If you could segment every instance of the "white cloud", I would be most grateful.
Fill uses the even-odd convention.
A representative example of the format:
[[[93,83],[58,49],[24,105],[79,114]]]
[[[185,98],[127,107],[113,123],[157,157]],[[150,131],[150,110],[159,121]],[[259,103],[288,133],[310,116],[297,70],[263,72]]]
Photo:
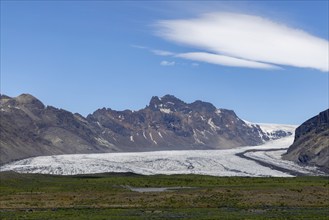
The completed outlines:
[[[169,51],[154,49],[144,46],[132,44],[131,47],[133,47],[139,49],[147,50],[151,52],[156,55],[163,56],[172,56],[176,54],[174,53]]]
[[[157,21],[158,35],[168,40],[178,43],[188,45],[195,49],[202,50],[204,52],[197,52],[180,54],[176,56],[188,59],[222,65],[237,66],[268,69],[275,68],[275,65],[284,65],[305,68],[311,68],[327,72],[329,71],[329,41],[316,37],[304,31],[292,28],[283,24],[277,23],[261,17],[250,15],[231,13],[213,13],[211,14],[206,14],[196,19],[170,20]]]
[[[235,58],[233,57],[215,54],[204,52],[192,52],[188,53],[184,53],[176,55],[176,57],[178,57],[192,60],[205,62],[213,64],[229,66],[240,67],[254,68],[267,69],[280,69],[279,67],[272,65],[259,62],[250,61],[242,59]]]
[[[171,56],[175,55],[173,52],[161,50],[155,50],[153,49],[150,51],[156,55],[163,56]]]
[[[175,64],[175,62],[173,61],[169,62],[171,61],[168,61],[164,60],[160,62],[160,65],[165,66],[174,66]]]

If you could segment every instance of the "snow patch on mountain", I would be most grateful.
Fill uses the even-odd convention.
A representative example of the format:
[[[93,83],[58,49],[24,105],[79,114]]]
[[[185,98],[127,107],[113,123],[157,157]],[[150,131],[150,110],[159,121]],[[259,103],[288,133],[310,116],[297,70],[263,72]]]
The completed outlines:
[[[152,133],[150,131],[149,135],[152,141],[156,144],[158,143],[153,139]]]
[[[213,121],[212,122],[212,118],[209,118],[208,120],[208,124],[211,128],[211,130],[216,131],[219,127],[215,125]]]
[[[172,112],[170,109],[166,108],[160,108],[159,110],[164,113],[167,114],[173,113]]]
[[[272,133],[273,132],[280,130],[288,132],[292,132],[293,133],[297,126],[298,125],[293,125],[277,124],[260,123],[257,123],[264,132]]]

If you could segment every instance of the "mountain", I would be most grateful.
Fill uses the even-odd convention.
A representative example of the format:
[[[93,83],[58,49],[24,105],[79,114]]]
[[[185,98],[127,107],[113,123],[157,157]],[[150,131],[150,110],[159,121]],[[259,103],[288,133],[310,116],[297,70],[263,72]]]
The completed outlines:
[[[85,118],[77,114],[73,114],[67,111],[50,106],[45,106],[39,100],[32,96],[27,94],[23,94],[15,98],[2,95],[0,105],[0,133],[1,163],[33,156],[61,154],[68,153],[77,153],[102,152],[106,151],[106,147],[100,146],[97,141],[98,136],[93,127],[89,125]]]
[[[258,125],[245,123],[244,121],[238,118],[234,111],[223,109],[218,109],[210,103],[199,101],[188,104],[171,95],[167,95],[161,98],[154,96],[147,107],[138,111],[133,112],[128,110],[124,111],[116,111],[109,109],[99,109],[87,117],[88,121],[98,128],[98,132],[102,132],[103,138],[121,149],[128,151],[151,150],[195,149],[208,149],[229,148],[238,146],[255,145],[261,144],[271,139]],[[287,136],[287,132],[283,131],[280,137]]]
[[[295,138],[293,144],[289,148],[286,155],[283,156],[284,159],[290,160],[301,163],[307,165],[316,165],[322,168],[328,172],[329,170],[329,108],[315,116],[305,122],[296,129],[295,134]]]
[[[239,118],[232,110],[218,109],[210,103],[198,101],[188,104],[171,95],[167,95],[161,98],[154,96],[145,108],[138,111],[127,110],[123,111],[117,111],[107,108],[99,109],[86,117],[50,106],[46,106],[36,98],[28,94],[23,94],[14,98],[4,95],[0,95],[0,148],[1,152],[0,163],[4,163],[33,156],[64,154],[113,152],[134,151],[146,151],[196,149],[219,149],[261,144],[266,141],[280,138],[292,134],[290,129],[270,129],[263,125],[247,123]]]

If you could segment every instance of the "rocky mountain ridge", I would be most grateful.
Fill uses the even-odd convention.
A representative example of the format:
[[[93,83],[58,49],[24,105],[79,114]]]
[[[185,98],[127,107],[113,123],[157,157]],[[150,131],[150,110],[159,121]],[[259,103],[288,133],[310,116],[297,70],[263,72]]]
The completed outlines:
[[[329,109],[328,109],[306,121],[297,128],[295,132],[295,137],[294,142],[289,148],[286,155],[283,156],[283,158],[297,162],[306,165],[315,165],[323,168],[327,172],[329,173]]]
[[[269,132],[258,125],[244,122],[231,110],[217,108],[210,103],[198,101],[188,104],[171,95],[160,97],[153,96],[148,106],[138,111],[117,111],[107,108],[99,109],[86,117],[50,106],[46,106],[32,95],[23,94],[14,98],[3,95],[0,98],[0,138],[0,163],[4,163],[33,156],[62,154],[140,151],[198,149],[219,149],[261,144],[268,140],[280,138],[292,134],[291,129],[275,130]]]

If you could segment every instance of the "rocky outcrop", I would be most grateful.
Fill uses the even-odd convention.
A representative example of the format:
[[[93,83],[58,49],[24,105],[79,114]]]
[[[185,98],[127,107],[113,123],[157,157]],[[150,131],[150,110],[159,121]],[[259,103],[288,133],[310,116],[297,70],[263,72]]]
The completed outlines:
[[[73,114],[64,110],[49,106],[45,107],[39,100],[32,96],[27,94],[23,94],[15,98],[11,98],[7,96],[1,96],[0,111],[0,162],[3,163],[33,156],[72,153],[104,152],[108,150],[107,146],[100,145],[96,140],[99,136],[84,118],[77,114]]]
[[[308,120],[298,127],[295,132],[295,137],[294,142],[289,148],[286,155],[284,155],[283,159],[291,160],[302,164],[309,165],[316,165],[322,168],[328,172],[329,170],[329,108],[316,116]]]
[[[0,130],[1,134],[0,147],[1,152],[0,163],[4,163],[33,156],[78,153],[89,153],[123,151],[177,150],[188,149],[219,149],[261,144],[268,140],[280,138],[291,134],[291,132],[284,130],[273,131],[275,135],[264,130],[258,125],[244,122],[232,110],[218,109],[210,103],[198,101],[188,104],[171,95],[167,95],[161,98],[154,96],[147,107],[138,111],[117,111],[107,108],[99,109],[86,117],[50,106],[46,106],[36,98],[28,94],[23,94],[15,98],[2,95],[0,101]]]

